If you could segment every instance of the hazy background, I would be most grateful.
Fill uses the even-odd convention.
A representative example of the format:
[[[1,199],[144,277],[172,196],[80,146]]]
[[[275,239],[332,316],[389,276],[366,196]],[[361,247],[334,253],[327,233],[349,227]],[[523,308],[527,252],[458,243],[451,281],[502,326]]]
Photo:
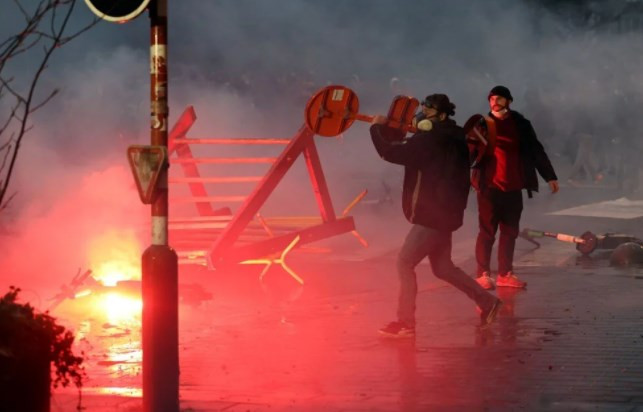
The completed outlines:
[[[420,1],[356,0],[349,1],[169,0],[169,70],[170,125],[188,105],[194,105],[198,118],[188,137],[292,137],[302,124],[306,101],[317,89],[329,84],[342,84],[352,88],[360,98],[360,112],[367,114],[385,113],[393,96],[401,92],[421,98],[432,93],[447,93],[457,106],[455,118],[460,124],[473,114],[487,111],[486,92],[497,83],[509,86],[515,99],[514,107],[532,120],[562,179],[576,151],[573,133],[579,122],[591,128],[610,149],[638,150],[641,117],[638,113],[643,92],[643,9],[638,1],[562,1],[490,0],[485,2],[424,0]],[[149,242],[146,225],[150,209],[139,202],[125,157],[127,145],[149,143],[149,20],[146,14],[127,24],[102,23],[58,51],[45,74],[41,90],[60,88],[60,94],[33,118],[34,128],[25,139],[10,191],[18,194],[0,220],[0,267],[3,285],[19,283],[28,288],[59,286],[79,269],[97,265],[92,248],[97,239],[128,238],[111,244],[132,249],[130,239],[137,238],[141,249]],[[394,217],[403,225],[399,206],[402,168],[382,163],[369,141],[367,124],[358,122],[339,139],[316,138],[337,212],[366,187],[371,201],[383,196],[388,186],[395,203],[383,212],[364,207],[356,210],[358,228],[365,221],[373,238],[388,232],[380,216]],[[298,163],[266,206],[265,214],[315,213],[315,203],[302,160]],[[15,8],[3,4],[0,16],[0,40],[17,31],[21,24]],[[9,68],[17,79],[33,68],[39,50],[12,62]],[[79,1],[73,23],[78,28],[93,18],[85,4]],[[229,149],[196,152],[213,156],[240,153]],[[225,194],[229,188],[211,187],[211,194]],[[471,236],[476,228],[470,224],[461,232]],[[272,148],[261,154],[278,155]],[[0,102],[0,110],[7,110],[6,102]],[[246,194],[252,188],[237,189]],[[475,212],[475,202],[467,212]]]

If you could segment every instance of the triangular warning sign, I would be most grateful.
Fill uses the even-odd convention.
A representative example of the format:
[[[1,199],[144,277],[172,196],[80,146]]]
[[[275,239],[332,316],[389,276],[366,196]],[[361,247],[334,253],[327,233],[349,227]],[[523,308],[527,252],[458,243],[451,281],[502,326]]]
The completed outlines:
[[[140,198],[144,204],[151,204],[154,198],[157,181],[163,167],[167,162],[167,148],[163,146],[133,145],[128,147],[127,154],[129,163],[136,183]]]

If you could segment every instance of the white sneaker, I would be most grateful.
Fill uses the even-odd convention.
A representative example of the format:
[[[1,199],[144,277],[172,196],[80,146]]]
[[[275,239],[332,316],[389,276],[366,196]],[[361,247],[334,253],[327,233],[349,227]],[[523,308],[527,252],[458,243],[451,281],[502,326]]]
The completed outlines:
[[[483,289],[488,290],[494,290],[496,287],[494,280],[491,277],[489,272],[485,271],[482,275],[476,278],[476,281]]]

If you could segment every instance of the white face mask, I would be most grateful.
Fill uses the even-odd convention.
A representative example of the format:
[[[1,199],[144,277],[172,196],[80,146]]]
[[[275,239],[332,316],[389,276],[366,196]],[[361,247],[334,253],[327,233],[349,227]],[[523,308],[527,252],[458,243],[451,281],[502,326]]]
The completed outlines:
[[[417,123],[417,129],[419,130],[426,131],[430,131],[433,127],[433,123],[431,120],[427,119],[423,119]]]
[[[508,110],[508,104],[503,105],[496,102],[491,108],[491,110],[492,114],[496,117],[503,117],[507,114]]]
[[[507,107],[502,109],[498,111],[496,111],[492,110],[492,114],[496,117],[503,117],[508,111]]]

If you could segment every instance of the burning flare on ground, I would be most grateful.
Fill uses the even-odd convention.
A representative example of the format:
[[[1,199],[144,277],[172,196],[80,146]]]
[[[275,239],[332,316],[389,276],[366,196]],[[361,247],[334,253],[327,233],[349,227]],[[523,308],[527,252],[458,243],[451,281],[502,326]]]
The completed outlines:
[[[115,231],[104,234],[90,242],[89,249],[89,265],[92,269],[94,278],[105,286],[116,286],[117,282],[128,280],[140,280],[141,270],[141,246],[139,241],[132,232],[126,232]]]
[[[116,325],[121,325],[125,323],[138,323],[142,309],[142,300],[140,296],[131,296],[116,292],[110,292],[101,296],[100,303],[104,309],[108,323]]]
[[[92,240],[88,246],[88,259],[91,270],[91,279],[93,284],[75,294],[76,298],[89,296],[93,306],[104,315],[108,323],[116,325],[139,323],[142,309],[142,300],[140,292],[141,264],[141,244],[132,231],[111,231]]]

